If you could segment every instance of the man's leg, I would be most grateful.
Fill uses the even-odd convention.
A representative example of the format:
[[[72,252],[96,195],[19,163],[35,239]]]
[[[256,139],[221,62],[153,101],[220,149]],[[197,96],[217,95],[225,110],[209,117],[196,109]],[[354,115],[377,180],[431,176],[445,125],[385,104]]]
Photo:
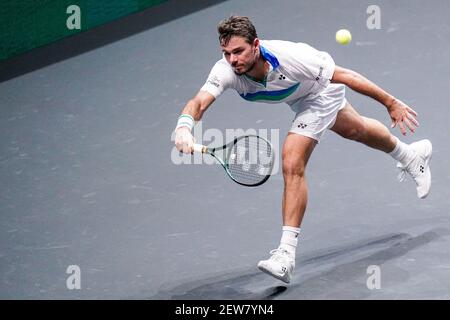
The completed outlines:
[[[295,266],[295,254],[300,226],[306,209],[308,190],[305,175],[305,168],[317,142],[313,139],[308,137],[293,133],[289,133],[284,143],[282,155],[284,183],[284,190],[282,204],[283,230],[280,246],[276,249],[271,251],[272,255],[270,259],[261,261],[257,264],[259,269],[285,282],[289,283]]]
[[[339,110],[335,123],[331,129],[333,131],[345,138],[357,141],[363,143],[368,146],[388,153],[393,151],[397,143],[397,140],[383,124],[376,120],[364,117],[358,114],[356,110],[348,103],[342,110]]]
[[[407,145],[391,134],[387,127],[382,124],[379,121],[361,116],[356,111],[348,102],[347,104],[338,114],[334,125],[331,130],[348,139],[355,140],[375,149],[388,153],[399,162],[398,166],[410,173],[416,182],[417,186],[417,194],[419,198],[425,198],[428,194],[431,184],[431,174],[429,168],[429,160],[431,159],[432,147],[429,140],[423,140]]]
[[[283,226],[300,227],[306,207],[308,194],[307,185],[305,174],[306,165],[317,143],[315,139],[293,133],[288,133],[283,148],[282,155],[282,159],[284,183],[284,189],[282,205],[282,210]]]

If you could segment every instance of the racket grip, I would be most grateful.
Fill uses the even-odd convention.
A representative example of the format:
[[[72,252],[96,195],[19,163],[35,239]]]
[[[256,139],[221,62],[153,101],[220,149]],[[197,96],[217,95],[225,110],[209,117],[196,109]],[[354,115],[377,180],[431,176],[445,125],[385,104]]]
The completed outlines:
[[[206,151],[206,149],[207,147],[200,144],[195,144],[194,143],[193,148],[195,152],[205,153]]]

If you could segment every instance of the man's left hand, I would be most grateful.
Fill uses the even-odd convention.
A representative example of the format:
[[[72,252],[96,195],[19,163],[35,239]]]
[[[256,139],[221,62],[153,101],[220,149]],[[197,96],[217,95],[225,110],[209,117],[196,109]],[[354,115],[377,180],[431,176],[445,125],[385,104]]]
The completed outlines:
[[[398,99],[394,99],[393,103],[388,107],[388,111],[390,116],[392,120],[391,129],[398,125],[402,134],[406,135],[407,132],[406,127],[414,134],[415,128],[420,125],[416,119],[417,114],[414,110],[404,103]]]

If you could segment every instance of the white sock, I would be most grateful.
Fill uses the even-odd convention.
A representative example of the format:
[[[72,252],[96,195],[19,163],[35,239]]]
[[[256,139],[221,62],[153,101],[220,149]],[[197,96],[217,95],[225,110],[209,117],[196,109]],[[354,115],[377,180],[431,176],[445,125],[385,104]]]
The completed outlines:
[[[403,165],[407,165],[414,157],[414,151],[406,144],[401,141],[396,137],[395,138],[397,141],[397,143],[394,149],[394,150],[389,153],[394,159],[398,161]]]
[[[282,231],[282,235],[279,247],[286,250],[287,251],[291,254],[295,256],[299,233],[300,233],[300,228],[293,227],[289,226],[283,226]]]

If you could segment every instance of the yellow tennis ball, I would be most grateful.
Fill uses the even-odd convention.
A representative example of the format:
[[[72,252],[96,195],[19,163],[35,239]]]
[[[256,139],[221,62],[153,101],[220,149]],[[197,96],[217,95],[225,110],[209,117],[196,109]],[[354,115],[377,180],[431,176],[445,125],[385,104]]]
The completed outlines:
[[[336,32],[336,41],[341,44],[344,45],[345,45],[351,42],[352,38],[352,36],[350,32],[346,29],[341,29]]]

